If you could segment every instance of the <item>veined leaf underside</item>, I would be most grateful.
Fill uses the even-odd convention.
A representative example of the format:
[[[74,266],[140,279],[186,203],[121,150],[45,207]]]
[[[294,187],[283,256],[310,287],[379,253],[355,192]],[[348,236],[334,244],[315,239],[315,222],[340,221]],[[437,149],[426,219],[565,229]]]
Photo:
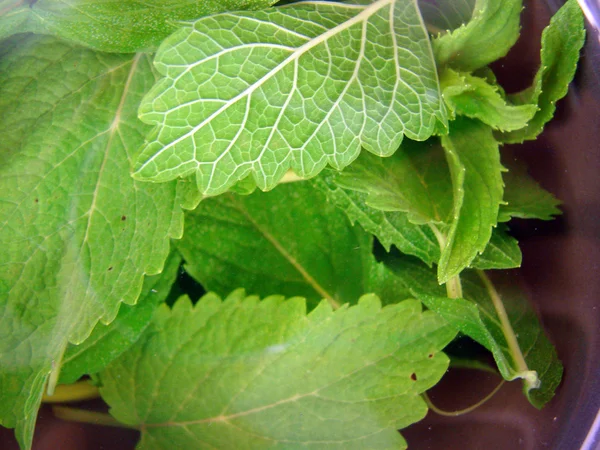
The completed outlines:
[[[140,108],[140,118],[156,126],[140,155],[134,176],[141,179],[164,181],[196,173],[199,190],[208,195],[220,194],[251,173],[262,190],[273,188],[290,167],[301,177],[313,177],[328,164],[340,170],[358,157],[361,146],[380,156],[393,154],[404,136],[422,141],[432,134],[437,121],[446,122],[431,49],[416,3],[411,0],[380,0],[368,6],[320,2],[305,2],[270,10],[217,15],[201,19],[176,33],[163,44],[155,60],[156,67],[164,77],[145,98]]]

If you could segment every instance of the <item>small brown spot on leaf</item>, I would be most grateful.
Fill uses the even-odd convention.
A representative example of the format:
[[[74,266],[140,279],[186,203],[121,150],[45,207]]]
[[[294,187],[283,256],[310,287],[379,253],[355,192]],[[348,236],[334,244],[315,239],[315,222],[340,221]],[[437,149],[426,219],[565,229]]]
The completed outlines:
[[[125,221],[127,219],[125,215],[122,215],[121,217],[121,221]]]
[[[417,379],[417,377],[415,373],[412,373],[410,376],[411,380],[416,381]]]
[[[36,197],[34,201],[36,202],[34,203],[39,203],[39,199],[37,198]]]
[[[113,268],[111,265],[108,269],[108,271],[112,271],[113,269]]]
[[[431,360],[434,356],[434,354],[429,354],[428,356]]]

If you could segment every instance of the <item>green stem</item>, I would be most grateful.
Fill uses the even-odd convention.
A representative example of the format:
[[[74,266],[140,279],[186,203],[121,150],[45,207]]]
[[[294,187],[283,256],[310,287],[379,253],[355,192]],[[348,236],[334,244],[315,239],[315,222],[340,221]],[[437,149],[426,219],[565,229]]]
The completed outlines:
[[[121,423],[108,414],[99,412],[73,408],[62,406],[54,406],[52,409],[54,416],[63,420],[97,425],[110,426],[122,428],[139,429],[138,427]]]
[[[529,369],[526,361],[519,345],[516,335],[508,317],[506,310],[498,292],[489,278],[483,270],[476,270],[477,274],[485,286],[492,302],[501,324],[503,333],[508,345],[510,353],[516,365],[520,377],[524,378],[531,388],[535,388],[539,387],[540,381],[536,372]]]
[[[501,389],[505,382],[503,379],[488,395],[478,402],[466,408],[460,410],[452,411],[446,411],[439,408],[433,404],[427,393],[423,393],[422,395],[429,409],[438,414],[443,416],[452,417],[460,416],[471,412],[484,404],[488,401]]]
[[[99,393],[98,388],[94,386],[87,381],[82,381],[68,385],[58,385],[52,395],[43,394],[42,403],[62,403],[77,402],[97,398],[99,397]]]
[[[58,357],[58,358],[52,361],[52,365],[50,375],[48,380],[47,385],[46,391],[48,396],[52,396],[56,387],[57,386],[62,366],[62,361],[66,347],[66,343],[62,348]]]
[[[461,280],[459,274],[447,281],[446,286],[447,296],[450,298],[463,298],[462,285]]]
[[[448,298],[462,298],[463,294],[462,289],[462,285],[459,274],[452,278],[445,284]],[[440,248],[440,250],[442,253],[447,244],[447,240],[443,233],[434,225],[430,223],[429,226],[435,236]]]

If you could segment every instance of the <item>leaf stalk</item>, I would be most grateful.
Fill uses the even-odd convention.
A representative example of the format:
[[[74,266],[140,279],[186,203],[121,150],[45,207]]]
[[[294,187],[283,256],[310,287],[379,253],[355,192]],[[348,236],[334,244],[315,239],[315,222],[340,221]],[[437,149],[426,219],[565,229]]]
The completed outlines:
[[[105,426],[111,426],[121,428],[126,428],[139,430],[139,428],[135,426],[122,423],[118,421],[109,414],[95,411],[90,411],[81,409],[62,406],[54,406],[52,409],[54,415],[61,420]]]
[[[68,385],[58,385],[52,395],[44,394],[42,401],[44,403],[67,403],[76,402],[93,399],[99,397],[99,392],[98,388],[87,381],[81,381]]]
[[[449,411],[443,410],[434,405],[430,398],[425,391],[422,396],[426,403],[429,409],[439,415],[449,417],[455,417],[467,414],[473,411],[489,401],[493,396],[498,393],[505,383],[505,380],[502,380],[492,391],[481,400],[474,404],[466,408],[459,410],[453,411]]]
[[[476,270],[477,274],[484,284],[491,299],[501,324],[503,333],[507,342],[511,354],[519,372],[519,376],[525,380],[530,389],[539,388],[540,382],[537,372],[529,369],[523,354],[501,298],[495,287],[483,270]]]

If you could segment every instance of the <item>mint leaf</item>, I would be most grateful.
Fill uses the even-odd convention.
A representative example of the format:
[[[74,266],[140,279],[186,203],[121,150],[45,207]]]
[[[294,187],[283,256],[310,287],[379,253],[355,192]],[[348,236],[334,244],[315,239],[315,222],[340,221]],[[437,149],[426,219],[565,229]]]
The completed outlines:
[[[351,165],[335,177],[336,184],[343,188],[367,193],[366,202],[368,206],[384,211],[406,211],[409,221],[420,225],[429,223],[442,224],[450,221],[452,212],[452,181],[443,150],[437,141],[429,141],[421,143],[406,140],[394,155],[387,158],[382,158],[368,154],[363,154]]]
[[[492,229],[497,223],[498,212],[503,193],[503,186],[501,174],[503,170],[500,161],[498,146],[489,127],[481,123],[468,119],[458,118],[452,122],[449,135],[442,137],[442,143],[446,153],[452,176],[454,199],[453,221],[447,236],[447,241],[442,251],[438,271],[438,281],[444,283],[461,272],[465,268],[469,266],[475,257],[485,249],[492,234]]]
[[[67,385],[73,383],[83,376],[98,373],[137,341],[150,322],[155,311],[158,307],[167,297],[179,271],[181,257],[173,251],[166,262],[162,273],[145,278],[140,297],[135,305],[122,305],[115,319],[108,325],[98,323],[88,338],[79,345],[69,345],[65,351],[59,382]]]
[[[574,76],[579,58],[580,51],[585,41],[585,31],[583,14],[576,0],[568,0],[552,18],[549,25],[544,30],[542,34],[541,63],[531,87],[509,97],[517,105],[535,104],[539,110],[525,128],[509,133],[500,134],[499,137],[503,142],[516,143],[534,139],[541,133],[546,123],[553,117],[556,108],[555,103],[566,95],[569,84]]]
[[[529,104],[515,106],[507,103],[499,86],[490,84],[485,79],[466,73],[462,73],[446,68],[439,77],[444,100],[449,110],[453,114],[462,115],[480,120],[496,130],[509,131],[519,129],[527,125],[528,121],[534,116],[538,106]]]
[[[313,186],[325,193],[329,201],[330,201],[344,212],[352,223],[357,223],[368,232],[374,234],[385,248],[389,251],[392,244],[404,253],[417,256],[429,265],[438,262],[440,255],[439,245],[433,232],[429,227],[411,223],[404,212],[384,212],[367,205],[367,194],[347,189],[340,188],[335,181],[336,177],[333,171],[324,170],[320,176],[311,180]]]
[[[458,330],[474,339],[492,352],[502,376],[508,380],[524,378],[524,392],[533,405],[540,408],[552,398],[562,376],[562,366],[552,345],[548,339],[528,300],[515,281],[510,276],[500,273],[494,278],[500,280],[500,290],[488,285],[476,271],[468,270],[461,275],[464,299],[452,299],[445,296],[444,289],[438,285],[435,273],[417,260],[407,257],[403,257],[388,263],[403,285],[429,308],[442,316]],[[512,330],[507,330],[502,321],[500,312],[504,311]],[[516,350],[509,342],[510,337],[515,340]],[[502,307],[496,308],[497,301]]]
[[[38,0],[34,1],[11,0],[0,2],[0,39],[16,32],[31,32],[54,35],[98,50],[112,52],[132,52],[154,50],[168,36],[178,28],[178,22],[229,10],[266,8],[275,2],[270,0],[206,0],[199,2],[191,2],[183,0],[173,0],[166,3],[162,0],[149,0],[142,2],[111,0],[84,0],[70,1]]]
[[[504,222],[508,221],[513,217],[525,219],[530,219],[551,220],[557,215],[562,214],[558,206],[561,202],[555,198],[552,194],[545,190],[532,178],[528,175],[526,166],[514,160],[507,160],[506,166],[510,169],[502,175],[505,183],[504,202],[499,208],[498,222]]]
[[[464,71],[472,71],[482,67],[506,55],[519,36],[520,22],[520,14],[522,7],[522,0],[475,0],[472,17],[468,23],[452,31],[440,35],[432,40],[436,63],[440,66],[446,65]]]
[[[17,37],[6,43],[8,49],[0,61],[0,136],[0,246],[3,250],[3,263],[0,267],[0,423],[6,427],[17,427],[16,435],[23,448],[30,446],[36,414],[44,386],[51,372],[53,384],[60,368],[61,357],[68,343],[80,343],[88,336],[98,321],[109,322],[114,318],[121,302],[133,304],[139,296],[144,274],[156,274],[161,270],[169,250],[169,238],[181,235],[183,218],[174,184],[151,185],[133,181],[129,173],[133,152],[143,141],[146,126],[137,120],[136,113],[140,99],[154,81],[148,56],[100,54],[66,44],[52,37]]]
[[[364,293],[374,293],[380,296],[386,304],[406,300],[407,290],[399,290],[395,278],[383,264],[377,263],[372,253],[372,238],[359,227],[352,227],[343,212],[327,201],[325,195],[308,183],[296,183],[292,185],[282,185],[268,193],[258,192],[245,196],[227,194],[206,200],[194,211],[187,215],[184,238],[175,243],[186,261],[186,271],[207,289],[218,293],[231,292],[233,286],[245,285],[248,291],[264,297],[274,292],[302,293],[311,308],[325,298],[334,306],[354,302]]]
[[[175,243],[186,262],[185,269],[208,290],[224,295],[239,286],[244,286],[250,293],[265,296],[278,292],[290,297],[295,293],[306,298],[312,307],[324,298],[339,304],[353,301],[367,291],[365,285],[371,265],[375,263],[371,253],[372,239],[358,227],[352,227],[342,212],[326,201],[325,196],[307,183],[295,183],[291,185],[282,185],[267,193],[259,192],[246,196],[227,194],[203,201],[197,209],[186,216],[184,237]]]
[[[68,85],[60,85],[55,81],[52,91],[43,96],[35,94],[44,90],[40,81],[47,72],[52,80],[58,77],[57,68],[60,59],[72,58],[73,47],[67,44],[62,44],[55,39],[20,35],[0,43],[0,51],[2,70],[0,78],[2,93],[0,97],[0,130],[2,134],[2,161],[9,161],[11,155],[18,153],[22,142],[30,131],[35,128],[35,122],[41,117],[52,110],[55,102],[63,97],[67,97],[73,88]],[[85,73],[80,73],[75,66],[68,71],[68,76],[75,79],[81,84],[85,84]]]
[[[437,314],[422,311],[419,301],[411,300],[382,308],[377,297],[371,295],[360,298],[358,305],[333,312],[327,302],[323,302],[307,316],[305,301],[299,297],[284,301],[283,297],[273,296],[260,301],[255,297],[245,297],[244,291],[235,291],[223,303],[215,294],[208,294],[194,307],[186,297],[179,300],[171,311],[164,305],[139,342],[101,373],[101,394],[110,406],[112,415],[122,422],[143,428],[140,448],[159,449],[168,447],[187,448],[302,448],[386,449],[407,447],[397,430],[423,418],[428,410],[420,394],[435,384],[448,368],[448,358],[440,351],[455,334]]]
[[[335,174],[326,173],[313,182],[353,219],[381,239],[388,248],[391,243],[398,244],[400,251],[417,256],[430,265],[439,261],[440,251],[435,232],[444,240],[449,229],[448,224],[452,223],[453,187],[450,173],[443,149],[436,140],[429,140],[423,143],[405,141],[395,154],[387,158],[364,154],[342,172]],[[508,268],[520,265],[520,251],[516,242],[512,238],[499,232],[491,235],[493,242],[483,241],[484,254],[467,264],[479,268]],[[473,189],[481,189],[476,171],[488,171],[495,166],[498,171],[502,168],[497,162],[497,148],[489,131],[473,122],[475,134],[483,138],[489,155],[480,155],[476,137],[463,139],[469,142],[470,150],[461,148],[461,152],[469,151],[480,158],[470,165],[470,177]],[[409,233],[412,239],[408,246],[404,237]],[[390,211],[401,211],[406,214],[391,215]],[[397,227],[390,226],[392,217],[396,220]],[[469,191],[469,196],[478,196],[483,194]],[[494,194],[497,202],[498,195],[493,189],[486,192]],[[400,239],[387,230],[399,232]],[[457,200],[461,202],[463,193],[459,191]],[[499,173],[491,172],[495,178],[499,179]],[[434,224],[430,228],[421,224]],[[493,219],[488,226],[496,225]],[[462,209],[467,216],[472,213]],[[462,242],[470,237],[464,235]],[[460,220],[474,220],[470,217]],[[462,139],[457,132],[457,139]]]
[[[471,264],[471,267],[484,270],[493,269],[507,269],[521,267],[522,255],[517,240],[508,234],[506,226],[500,226],[493,230],[491,238],[482,254],[478,255]]]
[[[452,182],[444,151],[437,140],[431,139],[425,142],[404,141],[396,153],[389,157],[383,158],[364,153],[341,173],[326,173],[313,182],[328,195],[335,204],[346,212],[350,219],[359,223],[368,231],[376,235],[388,249],[391,244],[395,244],[402,252],[417,256],[430,265],[439,261],[440,249],[435,233],[439,229],[445,230],[452,217]],[[435,223],[436,227],[424,226]]]
[[[554,348],[546,336],[540,323],[526,296],[512,275],[499,273],[495,278],[499,287],[496,293],[487,286],[477,274],[472,272],[463,277],[464,296],[477,305],[482,322],[489,331],[492,340],[489,348],[495,356],[500,371],[505,379],[524,378],[524,392],[531,404],[538,408],[543,407],[553,396],[562,376],[563,368]],[[517,344],[524,357],[525,364],[519,362],[519,358],[507,340],[506,334],[497,310],[494,306],[494,295],[504,305],[508,320],[512,326]],[[502,364],[497,354],[500,350],[506,358],[506,363]],[[528,371],[533,371],[537,374],[534,379]]]
[[[184,27],[164,41],[155,59],[155,66],[163,77],[145,98],[140,108],[140,119],[155,126],[136,163],[134,177],[159,182],[196,174],[199,191],[205,195],[216,195],[226,191],[238,181],[251,175],[260,189],[267,190],[275,186],[290,167],[301,178],[313,177],[328,164],[339,170],[354,160],[363,147],[374,154],[389,155],[396,150],[404,135],[414,140],[424,140],[445,124],[446,119],[428,36],[421,20],[416,2],[409,0],[379,0],[369,5],[355,5],[321,2],[304,2],[264,11],[216,15],[201,19]]]

